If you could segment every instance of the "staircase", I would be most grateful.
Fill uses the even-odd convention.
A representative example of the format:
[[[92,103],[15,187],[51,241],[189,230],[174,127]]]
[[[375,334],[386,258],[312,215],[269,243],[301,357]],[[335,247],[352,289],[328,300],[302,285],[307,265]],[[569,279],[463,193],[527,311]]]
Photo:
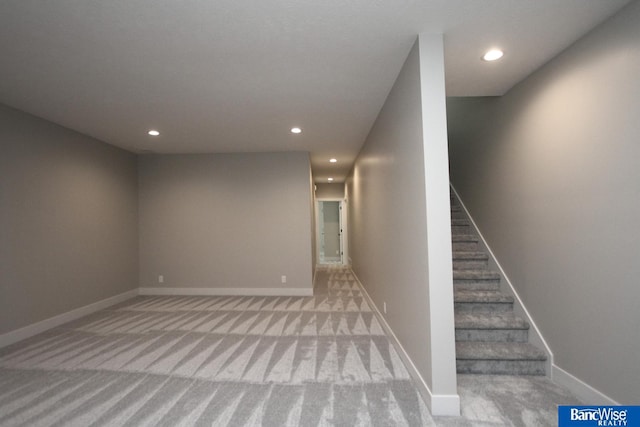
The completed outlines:
[[[457,372],[469,374],[544,375],[545,369],[546,354],[528,342],[529,323],[515,315],[513,310],[514,298],[500,291],[500,274],[489,268],[488,255],[482,251],[474,230],[461,207],[452,196],[451,203],[455,326],[457,365]]]

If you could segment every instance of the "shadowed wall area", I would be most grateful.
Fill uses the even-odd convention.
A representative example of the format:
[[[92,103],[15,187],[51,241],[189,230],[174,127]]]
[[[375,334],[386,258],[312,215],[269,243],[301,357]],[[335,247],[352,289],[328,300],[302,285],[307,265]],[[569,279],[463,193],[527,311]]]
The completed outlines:
[[[0,105],[0,335],[75,309],[136,289],[138,285],[138,244],[136,155],[46,121]]]

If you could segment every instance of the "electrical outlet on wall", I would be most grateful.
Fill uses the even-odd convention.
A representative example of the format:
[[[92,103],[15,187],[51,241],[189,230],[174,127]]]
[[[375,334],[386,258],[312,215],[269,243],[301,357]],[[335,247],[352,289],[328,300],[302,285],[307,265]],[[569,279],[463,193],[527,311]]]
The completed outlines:
[[[386,302],[383,302],[383,310],[384,314],[387,314],[387,306]]]
[[[158,278],[158,283],[164,283],[164,277],[163,275],[159,275]]]
[[[281,278],[281,283],[284,284],[287,282],[287,277],[286,275],[282,275]]]

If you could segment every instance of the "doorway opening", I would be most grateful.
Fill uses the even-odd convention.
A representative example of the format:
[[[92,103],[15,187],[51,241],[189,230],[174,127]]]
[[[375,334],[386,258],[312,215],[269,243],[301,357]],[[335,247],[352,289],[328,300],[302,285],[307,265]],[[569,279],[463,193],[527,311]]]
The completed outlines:
[[[319,200],[317,203],[317,242],[318,260],[319,264],[344,264],[345,251],[344,242],[344,223],[343,200]]]

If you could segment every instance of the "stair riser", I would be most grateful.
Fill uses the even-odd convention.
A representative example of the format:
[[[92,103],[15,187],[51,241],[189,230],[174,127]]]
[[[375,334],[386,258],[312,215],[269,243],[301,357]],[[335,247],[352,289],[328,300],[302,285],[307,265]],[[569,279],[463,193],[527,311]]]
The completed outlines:
[[[528,331],[524,329],[456,329],[455,333],[456,341],[492,342],[517,342],[522,343],[528,341]]]
[[[451,194],[451,224],[453,259],[454,290],[456,297],[454,304],[457,326],[455,332],[457,358],[457,372],[463,374],[528,375],[545,375],[546,363],[544,354],[538,349],[528,343],[528,323],[513,314],[514,300],[504,294],[465,292],[460,291],[499,291],[501,276],[489,267],[488,257],[484,255],[485,251],[479,242],[469,219],[455,198]]]
[[[454,252],[457,251],[477,251],[479,247],[477,242],[453,242],[452,245],[452,249]]]
[[[453,280],[454,285],[463,284],[469,284],[473,285],[477,284],[482,285],[496,285],[494,286],[496,287],[492,289],[497,289],[499,287],[500,279],[462,279],[458,278]]]
[[[474,290],[479,291],[484,290],[491,291],[495,291],[499,290],[499,283],[481,282],[474,282],[456,283],[454,280],[454,289],[459,290]]]
[[[465,235],[466,235],[470,234],[471,230],[470,226],[468,225],[452,225],[451,230],[452,234]]]
[[[456,313],[500,313],[511,312],[513,309],[513,303],[494,303],[472,302],[455,302],[454,305],[454,309]]]
[[[488,260],[453,260],[453,270],[466,270],[481,269],[488,268]]]
[[[457,360],[457,372],[461,374],[483,374],[506,375],[545,375],[545,361],[529,360],[520,361],[506,360]]]

